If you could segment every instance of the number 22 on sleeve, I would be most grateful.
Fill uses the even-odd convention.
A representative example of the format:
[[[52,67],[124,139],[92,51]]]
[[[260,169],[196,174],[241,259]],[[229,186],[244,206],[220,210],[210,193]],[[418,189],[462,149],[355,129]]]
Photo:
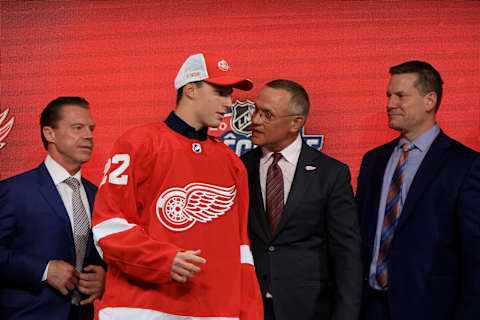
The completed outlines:
[[[109,183],[119,185],[126,185],[128,182],[128,175],[122,173],[129,167],[130,163],[130,158],[129,154],[116,154],[111,158],[109,158],[105,166],[104,175],[99,187],[100,187],[107,181],[107,177]],[[108,174],[112,164],[121,164],[117,168],[113,170]]]

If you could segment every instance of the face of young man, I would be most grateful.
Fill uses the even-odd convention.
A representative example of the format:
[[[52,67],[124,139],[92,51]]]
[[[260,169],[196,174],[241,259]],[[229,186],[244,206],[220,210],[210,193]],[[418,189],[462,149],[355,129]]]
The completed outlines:
[[[230,108],[232,104],[231,95],[233,90],[231,86],[218,86],[203,82],[202,86],[196,88],[197,92],[195,98],[195,128],[199,129],[203,127],[218,127],[226,114],[228,108]]]
[[[387,105],[387,110],[389,122],[389,127],[402,133],[405,137],[411,141],[433,126],[435,122],[434,107],[436,100],[436,96],[433,92],[424,95],[413,85],[419,76],[415,73],[407,73],[403,74],[396,74],[391,77],[387,91],[388,102]]]
[[[259,93],[255,102],[256,108],[255,112],[252,117],[252,143],[259,146],[267,148],[270,151],[277,152],[282,150],[295,140],[303,122],[298,126],[299,116],[291,115],[288,106],[291,96],[287,90],[264,87]]]
[[[88,109],[79,106],[71,105],[66,105],[60,110],[61,118],[54,127],[44,127],[44,135],[48,142],[48,151],[51,157],[62,166],[72,175],[79,170],[81,165],[89,160],[93,149],[93,132],[95,124]]]

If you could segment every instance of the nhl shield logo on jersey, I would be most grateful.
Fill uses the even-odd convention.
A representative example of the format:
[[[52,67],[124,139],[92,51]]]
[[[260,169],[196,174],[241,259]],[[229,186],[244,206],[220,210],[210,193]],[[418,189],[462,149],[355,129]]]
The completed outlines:
[[[255,107],[254,102],[248,99],[241,101],[237,99],[225,116],[218,128],[209,128],[209,134],[214,136],[220,139],[228,146],[239,156],[250,150],[254,147],[251,142],[251,122],[253,111]],[[324,137],[323,135],[308,135],[304,134],[304,128],[302,128],[300,134],[307,144],[320,151],[323,145]]]
[[[163,226],[172,231],[185,231],[193,227],[196,222],[206,223],[228,212],[233,205],[237,193],[235,185],[228,187],[223,187],[201,183],[191,183],[183,188],[174,187],[168,189],[161,194],[157,201],[156,208],[157,217]]]

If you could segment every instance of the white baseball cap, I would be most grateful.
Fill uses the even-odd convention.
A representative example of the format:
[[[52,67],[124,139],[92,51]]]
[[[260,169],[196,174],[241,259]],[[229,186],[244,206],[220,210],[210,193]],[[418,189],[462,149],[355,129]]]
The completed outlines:
[[[202,81],[216,85],[223,86],[231,86],[238,89],[248,91],[254,86],[250,79],[237,76],[232,73],[231,68],[225,59],[209,54],[199,53],[191,56],[184,62],[177,75],[174,82],[175,89],[178,89],[191,82]]]

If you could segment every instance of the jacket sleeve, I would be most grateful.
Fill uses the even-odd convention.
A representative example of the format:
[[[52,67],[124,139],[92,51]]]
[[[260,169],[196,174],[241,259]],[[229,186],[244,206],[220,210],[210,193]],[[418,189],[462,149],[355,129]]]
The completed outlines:
[[[237,158],[237,171],[238,199],[239,199],[238,203],[241,247],[240,245],[241,261],[241,287],[242,285],[241,299],[240,320],[262,320],[264,316],[263,311],[263,305],[261,293],[255,271],[252,253],[248,236],[248,223],[249,195],[248,182],[246,170],[242,162]]]
[[[25,210],[23,203],[26,199],[20,198],[23,192],[16,192],[12,189],[11,182],[4,181],[0,183],[0,282],[4,284],[7,282],[11,282],[17,285],[23,285],[34,291],[39,291],[42,286],[42,277],[49,260],[43,257],[25,253],[25,252],[11,247],[11,243],[16,235],[19,221],[16,214],[17,210]]]
[[[350,182],[350,173],[347,165],[342,165],[337,172],[328,200],[327,216],[328,232],[328,247],[329,255],[332,259],[334,275],[335,292],[332,319],[340,320],[353,319],[357,319],[360,309],[361,301],[362,279],[361,250],[361,246],[356,207]]]
[[[147,283],[163,283],[171,281],[170,270],[172,262],[177,252],[181,249],[171,244],[154,239],[147,233],[140,222],[144,204],[138,194],[138,186],[145,182],[151,174],[152,166],[152,152],[153,143],[148,133],[139,132],[138,127],[135,132],[129,131],[114,144],[113,150],[105,168],[105,175],[100,185],[96,198],[94,211],[92,219],[93,233],[95,245],[100,255],[110,268],[113,267],[132,280]]]
[[[461,269],[458,286],[459,290],[456,311],[456,320],[477,319],[480,317],[480,216],[480,157],[477,156],[476,160],[466,177],[458,196],[457,213],[461,247]]]

